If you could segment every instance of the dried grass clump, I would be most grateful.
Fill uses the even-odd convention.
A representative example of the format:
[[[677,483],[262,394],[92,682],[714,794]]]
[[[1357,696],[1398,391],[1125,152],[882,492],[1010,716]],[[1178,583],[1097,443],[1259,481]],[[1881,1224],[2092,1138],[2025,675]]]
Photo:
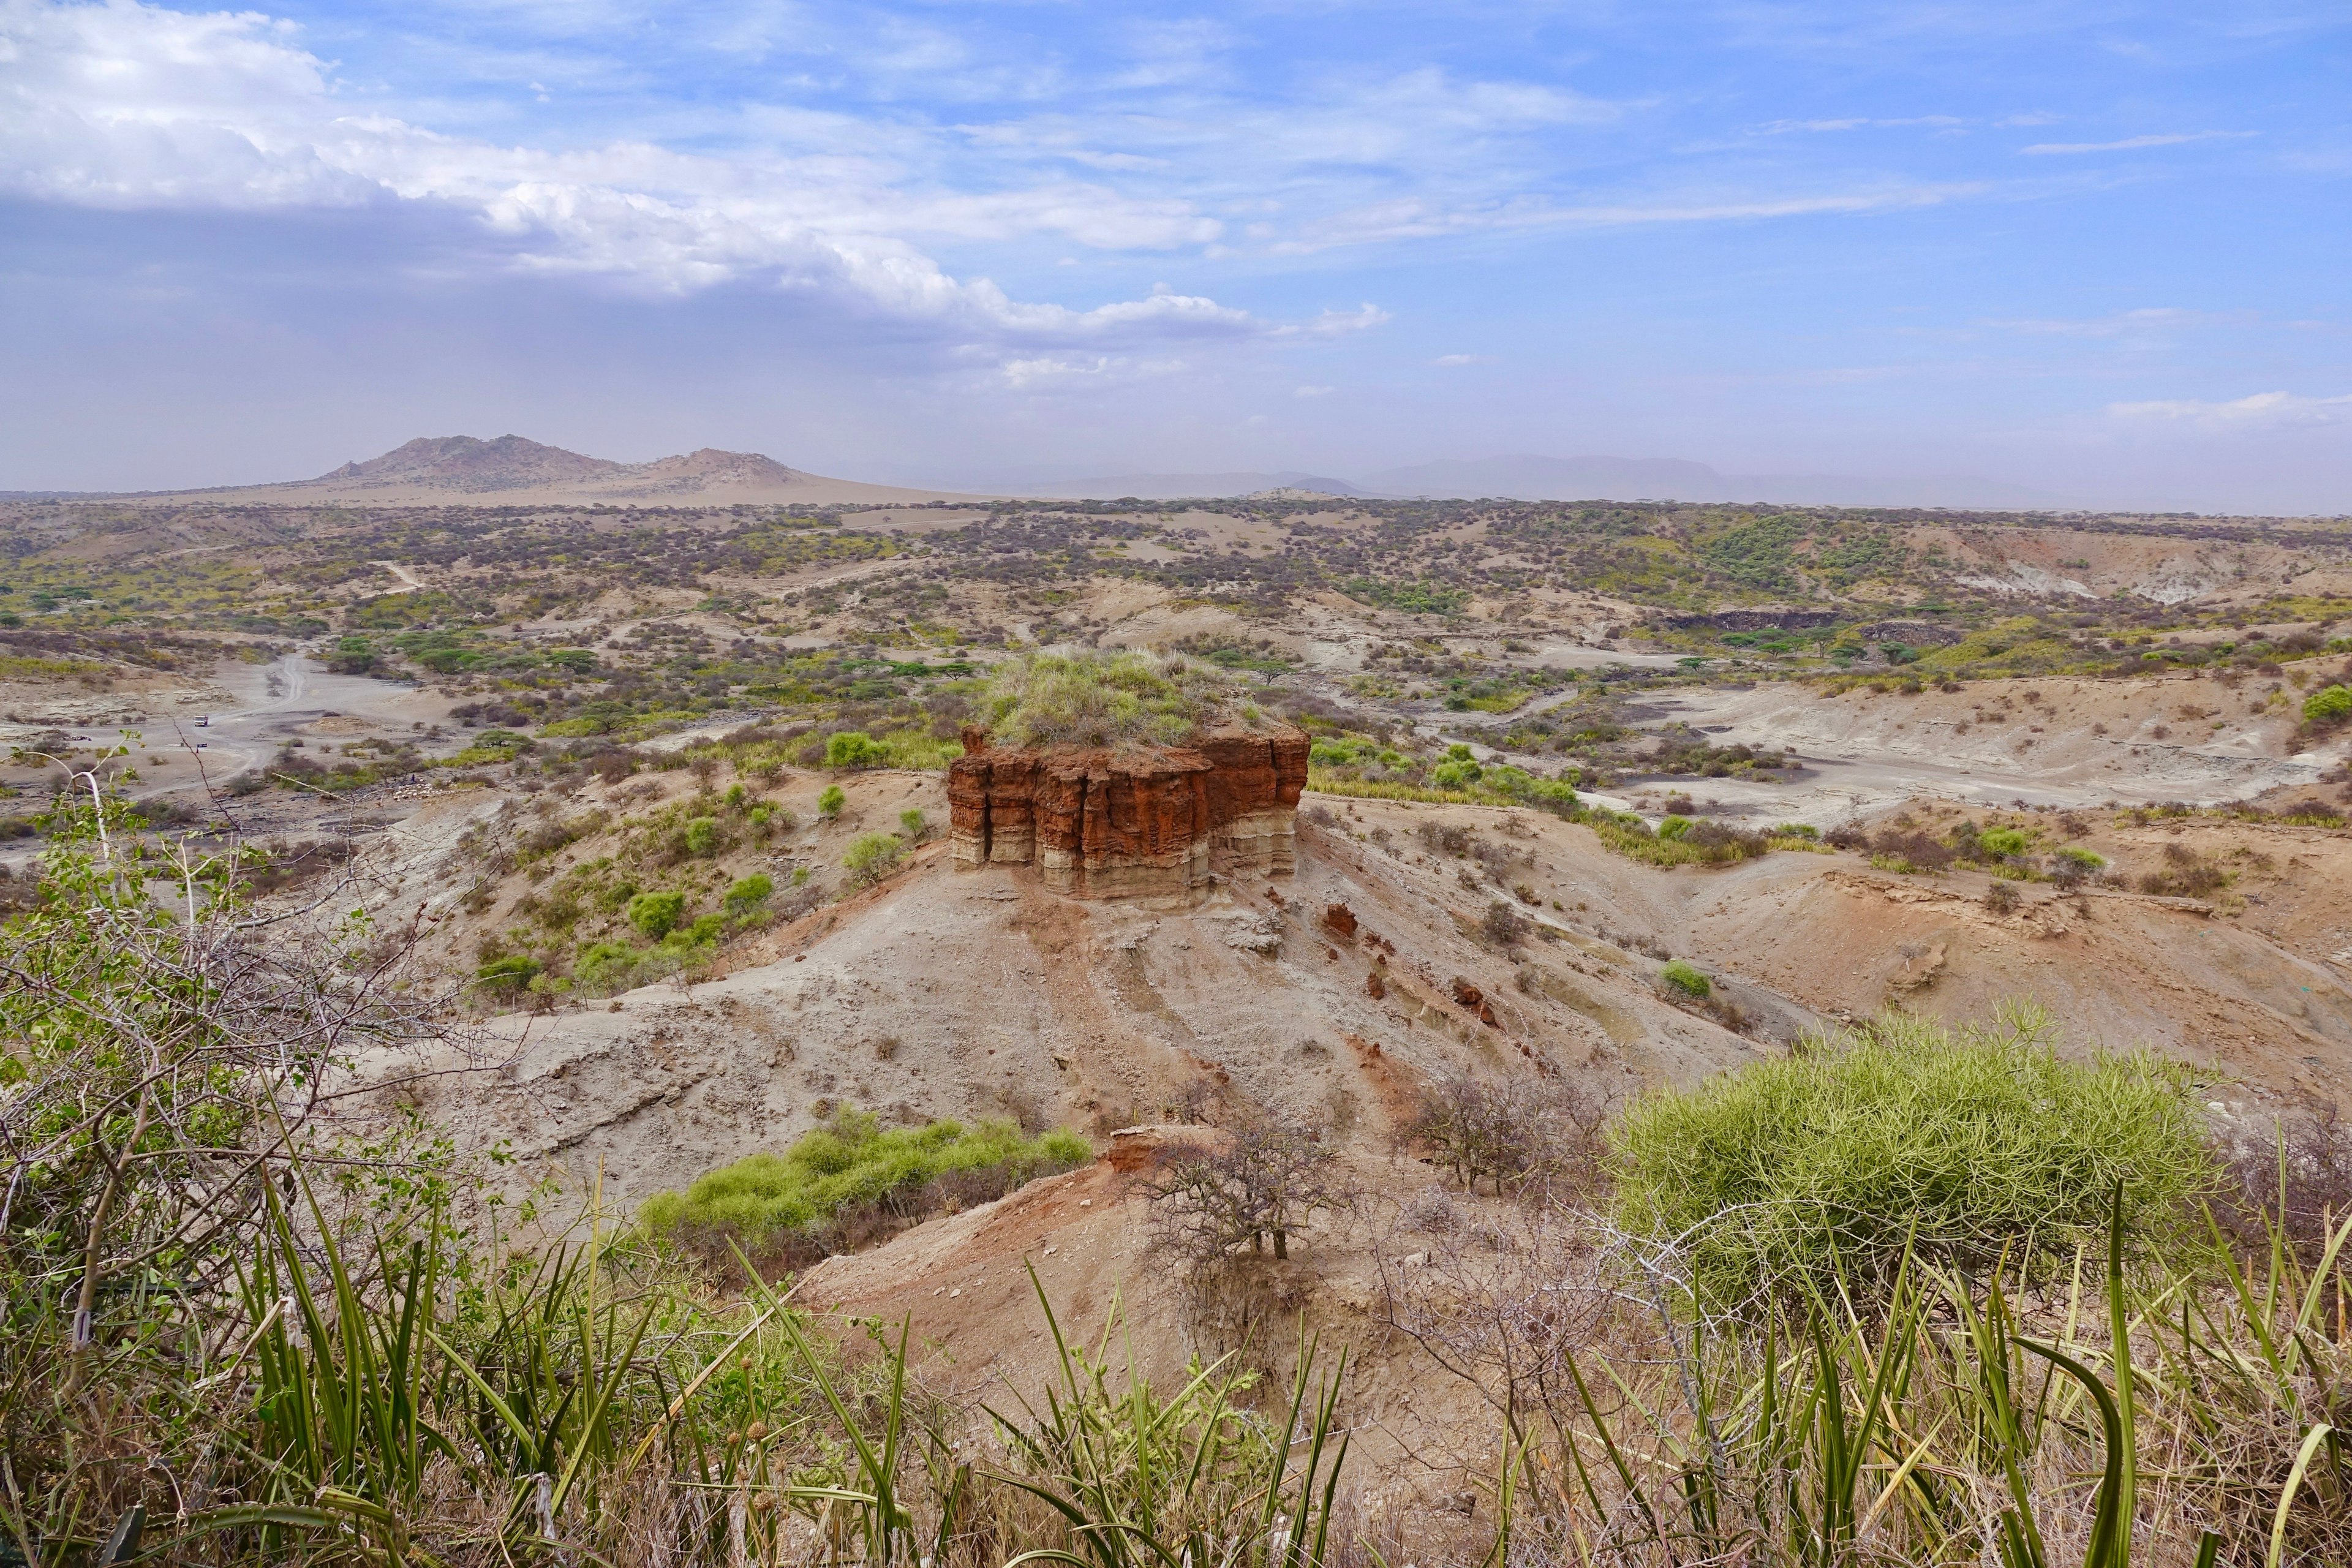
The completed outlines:
[[[1233,689],[1227,678],[1213,668],[1179,655],[1152,656],[1125,650],[1109,654],[1029,655],[1001,664],[991,682],[984,706],[992,737],[1001,743],[1014,746],[1078,745],[1116,748],[1179,743],[1213,719],[1231,716],[1254,723],[1261,715],[1249,704],[1228,715]]]

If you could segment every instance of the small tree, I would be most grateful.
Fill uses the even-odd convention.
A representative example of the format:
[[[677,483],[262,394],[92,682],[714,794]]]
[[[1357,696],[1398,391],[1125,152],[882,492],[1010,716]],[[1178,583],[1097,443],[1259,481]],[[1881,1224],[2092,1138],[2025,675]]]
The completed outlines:
[[[845,804],[845,795],[838,784],[828,784],[818,797],[817,805],[820,816],[829,820],[838,817]]]
[[[1333,1154],[1307,1129],[1270,1119],[1256,1119],[1227,1136],[1222,1146],[1191,1145],[1165,1151],[1142,1189],[1152,1201],[1158,1244],[1200,1265],[1212,1265],[1246,1246],[1251,1253],[1263,1253],[1270,1237],[1274,1258],[1286,1260],[1291,1233],[1304,1228],[1315,1214],[1344,1206],[1348,1199],[1333,1184]]]

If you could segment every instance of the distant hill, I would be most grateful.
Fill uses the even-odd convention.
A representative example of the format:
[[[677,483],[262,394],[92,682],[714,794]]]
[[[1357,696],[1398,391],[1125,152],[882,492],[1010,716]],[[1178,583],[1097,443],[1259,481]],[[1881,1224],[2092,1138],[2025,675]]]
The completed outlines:
[[[419,437],[373,459],[350,462],[307,483],[349,487],[422,486],[471,492],[507,490],[592,480],[626,473],[628,466],[509,435],[489,441],[469,437]]]
[[[1881,479],[1831,475],[1727,475],[1706,464],[1680,459],[1633,459],[1599,456],[1563,458],[1512,454],[1477,460],[1445,459],[1378,472],[1360,480],[1366,494],[1403,497],[1777,502],[1786,504],[1858,506],[1943,506],[1998,509],[2032,508],[2056,504],[2053,498],[2021,487],[1966,475],[1931,475]]]
[[[509,435],[491,439],[462,436],[415,438],[379,457],[351,462],[312,479],[190,491],[142,493],[144,500],[203,499],[289,504],[342,502],[380,505],[513,504],[517,503],[653,505],[774,504],[883,504],[974,498],[832,479],[793,468],[764,456],[708,448],[637,464],[614,462]]]

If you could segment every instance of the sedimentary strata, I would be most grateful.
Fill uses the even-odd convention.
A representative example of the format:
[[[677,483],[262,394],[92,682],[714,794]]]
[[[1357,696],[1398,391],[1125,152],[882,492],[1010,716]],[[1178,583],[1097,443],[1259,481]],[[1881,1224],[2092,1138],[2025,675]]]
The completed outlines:
[[[1231,725],[1199,733],[1186,745],[1112,750],[1075,748],[995,748],[983,730],[965,731],[965,754],[950,766],[949,783],[954,859],[964,868],[991,863],[1035,864],[1048,885],[1082,897],[1157,897],[1189,894],[1206,887],[1212,873],[1288,875],[1294,865],[1296,806],[1306,780],[1309,739],[1287,724],[1251,728]]]

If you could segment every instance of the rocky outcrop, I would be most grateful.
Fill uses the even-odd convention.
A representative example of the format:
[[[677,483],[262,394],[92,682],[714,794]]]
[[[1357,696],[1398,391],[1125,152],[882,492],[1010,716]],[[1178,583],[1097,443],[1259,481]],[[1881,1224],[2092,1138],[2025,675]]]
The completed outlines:
[[[1035,864],[1049,886],[1081,896],[1151,897],[1188,894],[1206,887],[1213,869],[1228,874],[1287,875],[1295,864],[1295,812],[1306,778],[1309,737],[1280,724],[1265,729],[1221,728],[1198,735],[1189,745],[1128,750],[994,748],[982,730],[965,731],[965,754],[950,765],[949,783],[953,857],[960,868],[992,863]]]

